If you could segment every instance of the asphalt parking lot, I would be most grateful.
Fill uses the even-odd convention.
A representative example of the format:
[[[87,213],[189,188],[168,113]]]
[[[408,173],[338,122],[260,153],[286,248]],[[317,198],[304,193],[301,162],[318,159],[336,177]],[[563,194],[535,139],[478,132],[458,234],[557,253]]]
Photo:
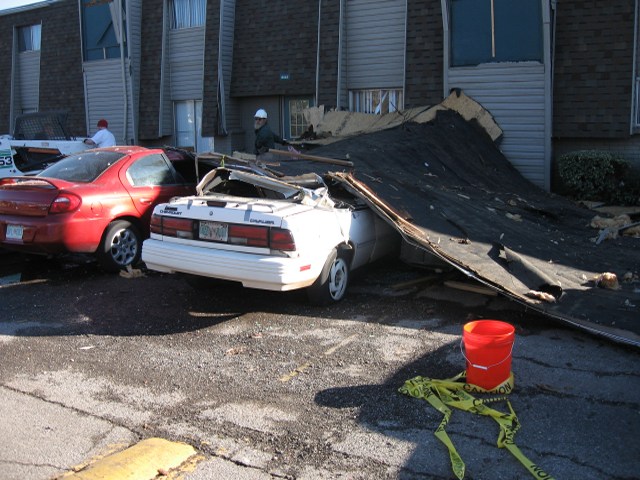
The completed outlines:
[[[539,470],[533,476],[513,454],[497,446],[499,427],[492,419],[456,409],[445,429],[466,467],[464,479],[556,478],[561,479],[637,479],[640,462],[640,387],[637,349],[581,332],[532,313],[507,299],[451,289],[440,282],[420,282],[425,273],[389,263],[374,266],[355,278],[345,301],[327,308],[311,307],[300,292],[276,293],[221,286],[205,291],[194,290],[180,277],[161,275],[142,270],[129,277],[103,274],[91,263],[80,265],[28,262],[16,269],[14,262],[4,255],[0,288],[0,349],[2,359],[0,394],[0,476],[9,480],[58,478],[153,437],[191,446],[197,455],[173,470],[151,464],[157,474],[167,478],[328,479],[455,479],[447,449],[434,434],[444,416],[427,402],[398,392],[407,380],[418,376],[445,379],[464,371],[465,363],[460,347],[463,325],[473,319],[498,319],[513,324],[517,332],[511,359],[515,387],[508,397],[520,423],[514,443]],[[505,401],[490,404],[502,412],[509,412]],[[481,399],[496,395],[474,394]]]

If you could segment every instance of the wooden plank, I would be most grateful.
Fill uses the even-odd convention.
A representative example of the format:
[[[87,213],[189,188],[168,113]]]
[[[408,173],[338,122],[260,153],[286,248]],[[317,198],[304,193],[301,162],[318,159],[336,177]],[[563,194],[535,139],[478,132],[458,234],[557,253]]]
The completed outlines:
[[[304,154],[295,152],[291,152],[283,150],[273,149],[269,149],[269,153],[290,157],[291,158],[309,160],[324,163],[332,164],[350,167],[354,167],[353,162],[324,157],[317,156]]]
[[[454,281],[445,281],[443,285],[456,289],[481,294],[489,296],[496,296],[498,295],[496,291],[484,286],[479,285],[475,285],[467,283]]]

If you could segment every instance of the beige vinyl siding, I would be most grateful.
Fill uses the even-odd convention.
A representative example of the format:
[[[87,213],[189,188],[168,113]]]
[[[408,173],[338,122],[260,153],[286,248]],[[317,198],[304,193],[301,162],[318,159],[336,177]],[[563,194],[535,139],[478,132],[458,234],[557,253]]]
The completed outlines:
[[[40,59],[40,51],[27,51],[25,52],[17,53],[16,70],[16,77],[15,90],[14,94],[18,100],[16,107],[16,116],[24,112],[37,111],[39,104]]]
[[[448,72],[448,89],[459,88],[489,111],[503,130],[503,138],[498,145],[503,153],[525,178],[544,188],[547,174],[545,144],[545,66],[537,62],[522,62],[520,63],[506,63],[484,64],[473,67],[462,67],[450,68]]]
[[[133,114],[131,93],[131,77],[126,74],[123,86],[122,65],[120,59],[109,59],[100,61],[84,62],[83,67],[85,79],[88,131],[89,136],[95,133],[97,121],[103,117],[109,121],[109,130],[115,135],[117,144],[129,144],[133,136]],[[131,72],[129,59],[125,59],[124,72]],[[127,132],[125,132],[125,122],[127,126]]]
[[[404,83],[405,40],[406,20],[406,0],[346,0],[346,60],[347,64],[346,81],[348,90],[378,88],[402,88]]]
[[[170,85],[171,97],[172,101],[187,100],[201,100],[203,95],[203,84],[204,74],[203,70],[204,58],[204,39],[205,27],[196,27],[169,31],[169,55]]]

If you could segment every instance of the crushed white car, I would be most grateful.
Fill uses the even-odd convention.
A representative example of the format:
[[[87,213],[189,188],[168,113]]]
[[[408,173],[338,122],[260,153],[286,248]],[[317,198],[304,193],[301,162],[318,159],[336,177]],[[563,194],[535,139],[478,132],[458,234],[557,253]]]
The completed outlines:
[[[394,228],[370,209],[363,200],[348,192],[343,184],[328,177],[323,178],[315,174],[278,178],[265,170],[218,167],[206,174],[197,187],[197,195],[174,199],[170,202],[156,206],[151,221],[150,238],[143,243],[142,258],[148,269],[169,273],[179,273],[239,282],[245,287],[277,291],[285,291],[306,288],[310,302],[324,304],[341,300],[345,295],[351,271],[397,251],[400,245],[400,236]]]

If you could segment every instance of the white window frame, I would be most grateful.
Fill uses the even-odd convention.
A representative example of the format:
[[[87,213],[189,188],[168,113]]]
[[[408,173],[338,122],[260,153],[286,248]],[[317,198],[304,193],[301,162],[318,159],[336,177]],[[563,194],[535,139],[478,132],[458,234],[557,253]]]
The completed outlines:
[[[213,151],[214,142],[212,137],[203,137],[201,129],[202,123],[202,100],[187,100],[183,101],[175,101],[174,106],[175,132],[174,141],[175,147],[191,148],[196,152],[208,152]]]
[[[312,101],[308,98],[293,98],[288,100],[289,126],[289,134],[288,138],[298,138],[305,132],[308,126],[307,122],[304,117],[304,110],[310,108]]]
[[[381,114],[403,110],[404,106],[404,96],[402,87],[397,89],[379,89],[349,90],[349,110],[353,112],[357,112],[373,114]]]

